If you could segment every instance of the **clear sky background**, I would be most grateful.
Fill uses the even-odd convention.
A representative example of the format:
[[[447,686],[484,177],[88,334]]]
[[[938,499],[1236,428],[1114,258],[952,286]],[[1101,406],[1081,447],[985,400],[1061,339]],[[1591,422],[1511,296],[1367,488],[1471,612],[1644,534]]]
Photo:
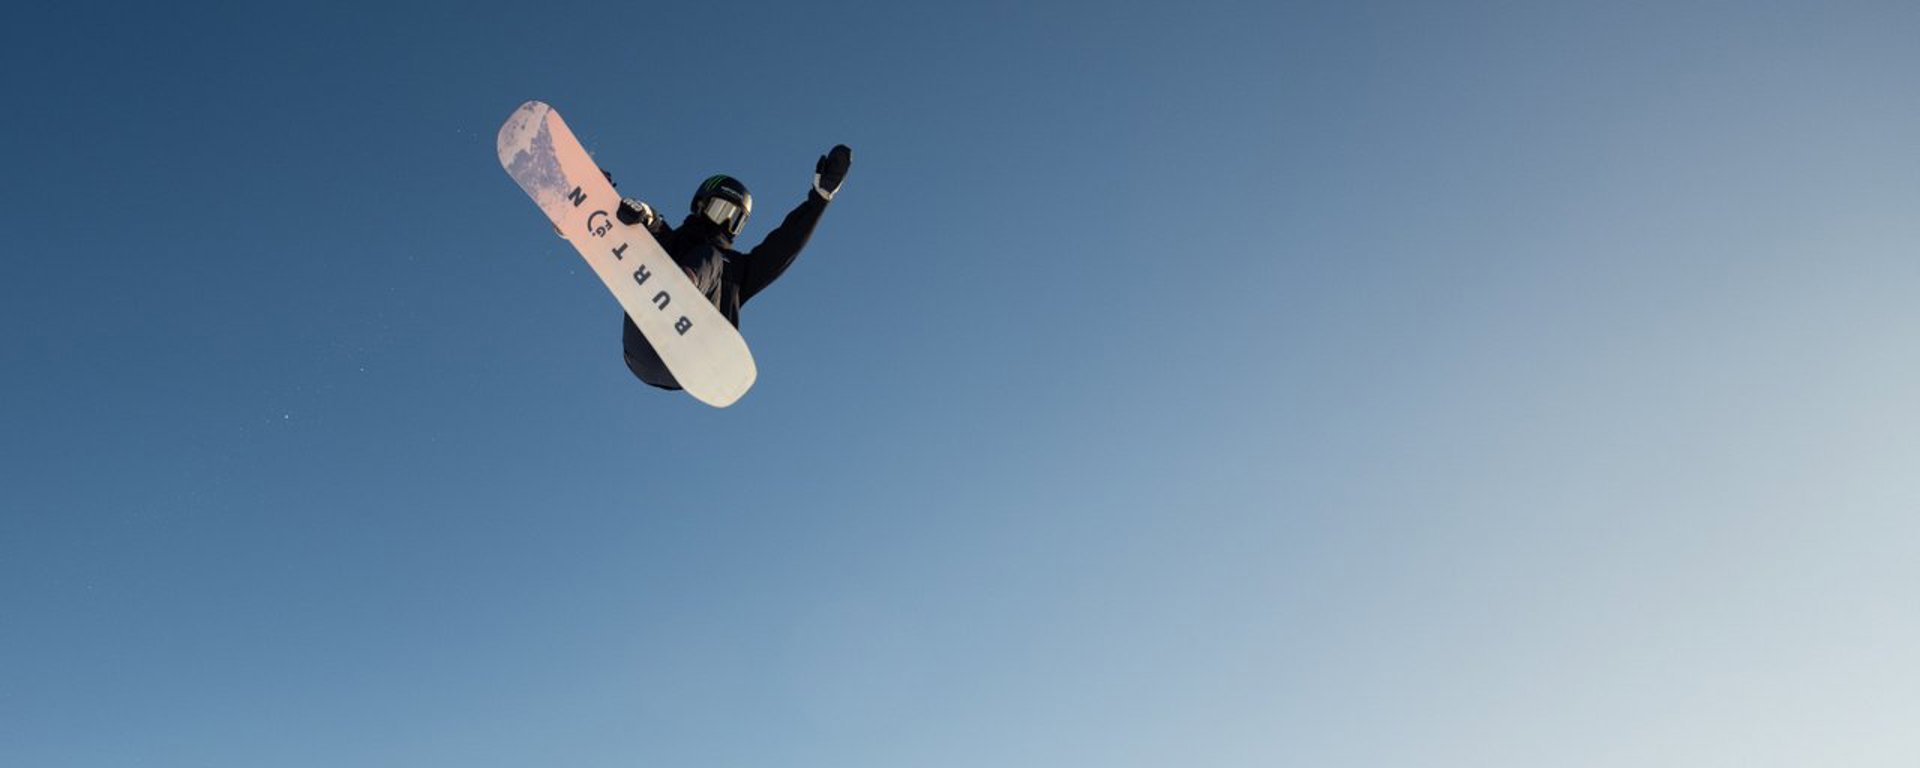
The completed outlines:
[[[0,78],[10,99],[0,217],[0,763],[9,766],[1913,766],[1920,745],[1920,8],[1909,2],[1278,3],[1194,2],[38,4],[0,23]],[[494,132],[520,102],[554,103],[625,191],[678,214],[706,174],[734,173],[757,194],[749,245],[803,198],[818,154],[843,141],[856,150],[851,178],[798,263],[743,314],[761,377],[741,403],[723,411],[639,385],[620,363],[617,305],[496,164]]]

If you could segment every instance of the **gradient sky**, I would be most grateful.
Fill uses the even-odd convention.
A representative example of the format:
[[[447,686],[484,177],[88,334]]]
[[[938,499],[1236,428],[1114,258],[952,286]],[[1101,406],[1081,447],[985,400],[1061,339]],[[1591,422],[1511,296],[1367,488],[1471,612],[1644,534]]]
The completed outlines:
[[[1276,3],[1191,2],[243,4],[39,4],[0,23],[0,76],[12,101],[0,244],[0,761],[8,766],[1359,766],[1913,766],[1920,756],[1920,8],[1909,2]],[[626,192],[676,212],[706,174],[733,173],[757,193],[754,243],[807,191],[814,158],[837,142],[856,150],[849,182],[794,268],[743,313],[761,373],[754,391],[725,411],[643,387],[620,364],[617,306],[495,162],[497,126],[531,97],[554,103]]]

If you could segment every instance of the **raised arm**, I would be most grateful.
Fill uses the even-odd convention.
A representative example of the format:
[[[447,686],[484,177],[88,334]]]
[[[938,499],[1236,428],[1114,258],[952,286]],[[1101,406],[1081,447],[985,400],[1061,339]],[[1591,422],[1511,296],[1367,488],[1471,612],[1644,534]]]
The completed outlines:
[[[817,161],[813,187],[802,203],[788,214],[785,219],[742,259],[739,279],[742,303],[776,280],[789,267],[806,244],[828,205],[843,183],[851,164],[851,151],[846,145],[838,145]]]

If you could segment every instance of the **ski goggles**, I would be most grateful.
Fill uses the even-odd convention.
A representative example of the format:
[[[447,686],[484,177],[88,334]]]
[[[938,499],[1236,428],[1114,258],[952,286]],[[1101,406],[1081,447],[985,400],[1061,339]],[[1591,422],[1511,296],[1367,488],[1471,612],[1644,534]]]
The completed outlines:
[[[709,199],[702,213],[710,221],[726,230],[730,236],[737,236],[743,227],[749,211],[730,201],[716,197]]]

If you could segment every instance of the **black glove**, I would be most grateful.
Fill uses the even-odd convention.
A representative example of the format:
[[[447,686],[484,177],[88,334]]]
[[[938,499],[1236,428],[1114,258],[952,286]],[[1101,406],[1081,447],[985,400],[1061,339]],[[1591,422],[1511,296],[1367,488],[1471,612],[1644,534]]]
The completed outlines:
[[[623,198],[619,207],[616,212],[617,219],[622,223],[628,225],[641,224],[650,232],[658,232],[663,221],[662,217],[653,209],[647,203],[629,198]]]
[[[831,200],[842,185],[851,165],[851,149],[845,145],[836,145],[829,153],[820,157],[816,164],[816,173],[813,186],[823,199]]]

